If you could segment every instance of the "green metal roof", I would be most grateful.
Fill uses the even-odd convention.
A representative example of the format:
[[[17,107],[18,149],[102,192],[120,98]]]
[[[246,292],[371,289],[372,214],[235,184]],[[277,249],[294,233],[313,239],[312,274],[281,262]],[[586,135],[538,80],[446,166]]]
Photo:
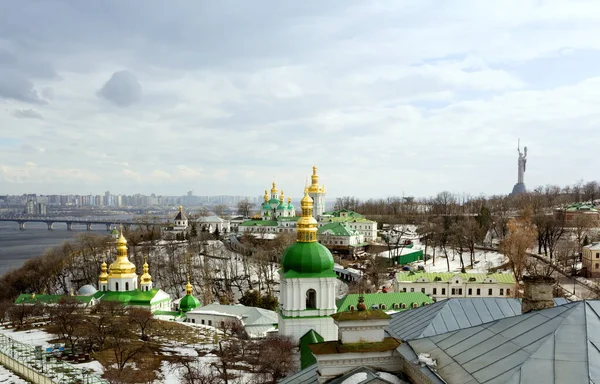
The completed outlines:
[[[286,210],[287,208],[287,204],[283,203],[280,203],[277,208],[277,210]]]
[[[490,274],[480,273],[463,273],[441,272],[433,272],[429,273],[425,272],[417,272],[411,271],[409,272],[398,272],[396,276],[397,281],[402,282],[413,282],[420,278],[425,278],[430,282],[437,281],[446,282],[450,281],[453,277],[458,276],[464,281],[468,283],[483,283],[485,279],[489,278],[493,279],[499,283],[515,284],[514,274],[508,273],[494,273]]]
[[[345,209],[340,209],[342,210],[337,210],[325,212],[322,214],[325,215],[337,217],[341,217],[343,213],[345,213],[347,217],[352,217],[353,219],[364,218],[364,216],[363,215],[353,211]]]
[[[300,216],[295,216],[291,217],[280,217],[279,216],[278,221],[284,221],[282,222],[289,221],[297,221],[302,217]]]
[[[239,224],[242,226],[277,226],[277,221],[275,220],[249,220]]]
[[[117,301],[124,304],[137,305],[142,305],[149,306],[152,300],[160,290],[158,289],[153,289],[148,291],[144,291],[136,290],[123,292],[111,291],[101,291],[97,292],[94,296],[98,298],[102,301]]]
[[[348,237],[357,235],[358,233],[354,230],[348,227],[345,222],[334,222],[322,226],[318,228],[318,235],[326,234],[323,232],[329,232],[335,236],[346,236]]]
[[[415,302],[419,307],[425,305],[423,303],[432,304],[433,300],[428,296],[421,292],[389,292],[387,293],[377,293],[363,294],[364,302],[367,308],[370,309],[376,304],[381,310],[381,304],[385,305],[385,310],[402,310],[411,308]],[[336,302],[337,312],[349,311],[351,305],[356,308],[360,294],[350,294]],[[394,304],[398,304],[398,308],[394,308]],[[405,304],[406,308],[402,308],[402,304]]]
[[[200,301],[192,295],[189,295],[185,294],[187,295],[183,297],[180,302],[179,307],[183,312],[187,312],[195,308],[200,306]]]
[[[574,203],[569,205],[564,208],[568,211],[583,211],[598,212],[598,209],[595,208],[593,204],[589,203]]]
[[[317,274],[323,274],[323,277],[330,276],[336,276],[333,271],[334,261],[331,252],[324,246],[317,242],[296,242],[288,247],[284,252],[282,256],[282,268],[285,277],[302,277]],[[290,272],[295,272],[295,274],[287,274]]]
[[[374,221],[366,219],[361,217],[361,218],[352,217],[348,216],[350,217],[333,217],[325,218],[320,222],[344,222],[371,223],[375,223]]]
[[[323,337],[312,329],[309,331],[300,338],[300,347],[301,369],[308,367],[316,363],[316,359],[308,347],[309,344],[319,343],[324,341]]]
[[[62,299],[66,299],[70,298],[74,299],[79,302],[87,304],[95,297],[91,296],[73,296],[67,295],[35,294],[32,298],[32,294],[20,294],[17,298],[14,303],[17,304],[34,304],[38,303],[45,304],[54,304],[58,303]]]
[[[266,209],[270,210],[271,208],[270,204],[268,202],[264,202],[262,205],[262,209]]]

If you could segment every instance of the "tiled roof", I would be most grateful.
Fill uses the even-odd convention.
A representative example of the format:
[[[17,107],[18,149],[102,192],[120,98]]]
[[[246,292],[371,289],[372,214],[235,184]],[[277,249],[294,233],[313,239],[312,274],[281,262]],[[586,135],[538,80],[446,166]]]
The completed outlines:
[[[515,384],[538,383],[554,383],[584,384],[600,382],[600,335],[597,331],[600,327],[600,300],[574,302],[552,308],[506,318],[463,329],[434,336],[407,341],[415,354],[428,353],[437,365],[434,371],[448,384],[508,383]]]
[[[482,283],[487,279],[492,279],[500,283],[515,284],[514,274],[510,273],[494,273],[490,274],[482,273],[463,273],[441,272],[419,272],[411,271],[407,272],[398,272],[395,279],[399,282],[414,282],[418,279],[422,278],[426,279],[430,282],[436,281],[436,277],[442,282],[449,282],[453,277],[458,276],[464,281],[468,283]]]
[[[466,328],[501,319],[521,314],[521,300],[514,298],[452,298],[447,300],[443,300],[422,308],[392,314],[392,318],[388,327],[388,331],[392,336],[407,340],[431,336]],[[555,298],[555,305],[562,305],[567,303],[567,299]]]
[[[432,304],[433,300],[428,296],[421,292],[390,292],[386,293],[377,293],[363,294],[364,302],[368,309],[372,309],[373,305],[381,306],[381,304],[386,306],[385,311],[396,310],[402,310],[402,304],[405,304],[407,309],[411,308],[413,303],[416,303],[419,307],[425,305],[423,303]],[[338,312],[349,311],[351,305],[356,307],[360,294],[350,294],[337,301]],[[398,304],[398,308],[394,308],[394,304]]]

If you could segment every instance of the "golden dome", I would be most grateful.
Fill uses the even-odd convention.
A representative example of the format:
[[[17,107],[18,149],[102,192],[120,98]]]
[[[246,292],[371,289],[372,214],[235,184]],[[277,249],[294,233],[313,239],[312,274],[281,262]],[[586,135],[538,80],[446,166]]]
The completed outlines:
[[[107,283],[108,281],[107,265],[105,261],[103,261],[101,265],[101,272],[99,276],[99,283]]]
[[[313,199],[308,195],[308,191],[309,190],[305,189],[304,196],[301,200],[301,204],[302,216],[297,222],[297,242],[317,242],[317,230],[318,224],[314,217],[312,216],[313,212]]]
[[[274,181],[272,184],[271,194],[277,194],[278,191],[276,187],[276,183]]]
[[[280,202],[283,203],[284,201],[284,192],[285,191],[281,190],[280,198]]]
[[[193,291],[193,287],[191,283],[190,282],[190,278],[188,274],[188,281],[185,287],[186,289],[186,294],[188,295],[192,295]]]
[[[308,194],[308,189],[305,188],[304,192],[304,196],[301,200],[301,206],[303,209],[306,205],[308,207],[309,204],[312,209],[313,201],[313,200]]]
[[[265,202],[268,202],[269,198],[268,192],[269,191],[265,190],[264,199]]]
[[[150,273],[149,275],[149,266],[146,260],[143,266],[143,274],[140,278],[141,285],[142,284],[147,284],[153,281],[152,280]]]
[[[309,188],[309,192],[314,193],[322,193],[321,189],[318,184],[319,182],[319,177],[317,173],[317,169],[316,165],[314,166],[313,167],[313,173],[311,177],[311,184]]]
[[[288,197],[288,203],[291,203],[291,199],[292,201],[291,197]]]
[[[135,265],[128,260],[127,249],[127,241],[123,235],[122,230],[121,231],[120,236],[117,241],[117,258],[110,266],[109,278],[113,277],[132,277],[136,275],[136,269]]]

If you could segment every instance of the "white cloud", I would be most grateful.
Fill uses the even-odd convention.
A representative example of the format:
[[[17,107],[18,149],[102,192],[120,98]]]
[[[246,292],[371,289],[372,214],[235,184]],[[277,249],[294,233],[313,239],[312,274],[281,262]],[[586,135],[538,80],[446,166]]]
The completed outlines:
[[[96,4],[40,3],[36,12],[2,2],[0,9],[0,73],[16,74],[0,88],[0,126],[11,127],[11,140],[0,138],[0,160],[6,193],[24,193],[32,182],[39,193],[117,190],[128,193],[182,194],[191,189],[204,194],[259,194],[274,179],[285,184],[286,194],[299,195],[311,165],[318,164],[330,195],[384,196],[401,194],[428,195],[443,190],[495,193],[509,192],[515,181],[515,142],[518,137],[531,148],[526,179],[529,184],[567,183],[594,177],[593,161],[582,161],[580,156],[551,156],[563,153],[585,153],[585,144],[600,140],[597,127],[600,86],[600,4],[593,1],[506,1],[494,3],[474,1],[411,1],[352,2],[348,1],[287,3],[274,10],[265,3],[242,4],[236,12],[219,3],[166,5],[150,0],[143,9],[122,1],[105,3],[116,21],[95,10]],[[122,68],[129,68],[124,82],[112,81]],[[553,82],[541,84],[534,74],[544,72]],[[568,60],[573,62],[566,72],[558,65]],[[54,18],[39,18],[37,13],[58,15]],[[23,166],[28,161],[38,166]]]

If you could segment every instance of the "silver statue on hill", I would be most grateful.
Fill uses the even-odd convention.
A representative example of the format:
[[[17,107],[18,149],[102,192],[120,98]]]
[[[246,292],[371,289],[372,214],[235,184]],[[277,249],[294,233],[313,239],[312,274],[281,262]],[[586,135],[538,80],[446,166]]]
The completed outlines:
[[[526,192],[524,181],[524,174],[526,170],[527,156],[527,148],[525,145],[523,152],[521,152],[520,145],[520,139],[518,145],[518,182],[514,186],[512,191],[512,195],[514,195]]]

